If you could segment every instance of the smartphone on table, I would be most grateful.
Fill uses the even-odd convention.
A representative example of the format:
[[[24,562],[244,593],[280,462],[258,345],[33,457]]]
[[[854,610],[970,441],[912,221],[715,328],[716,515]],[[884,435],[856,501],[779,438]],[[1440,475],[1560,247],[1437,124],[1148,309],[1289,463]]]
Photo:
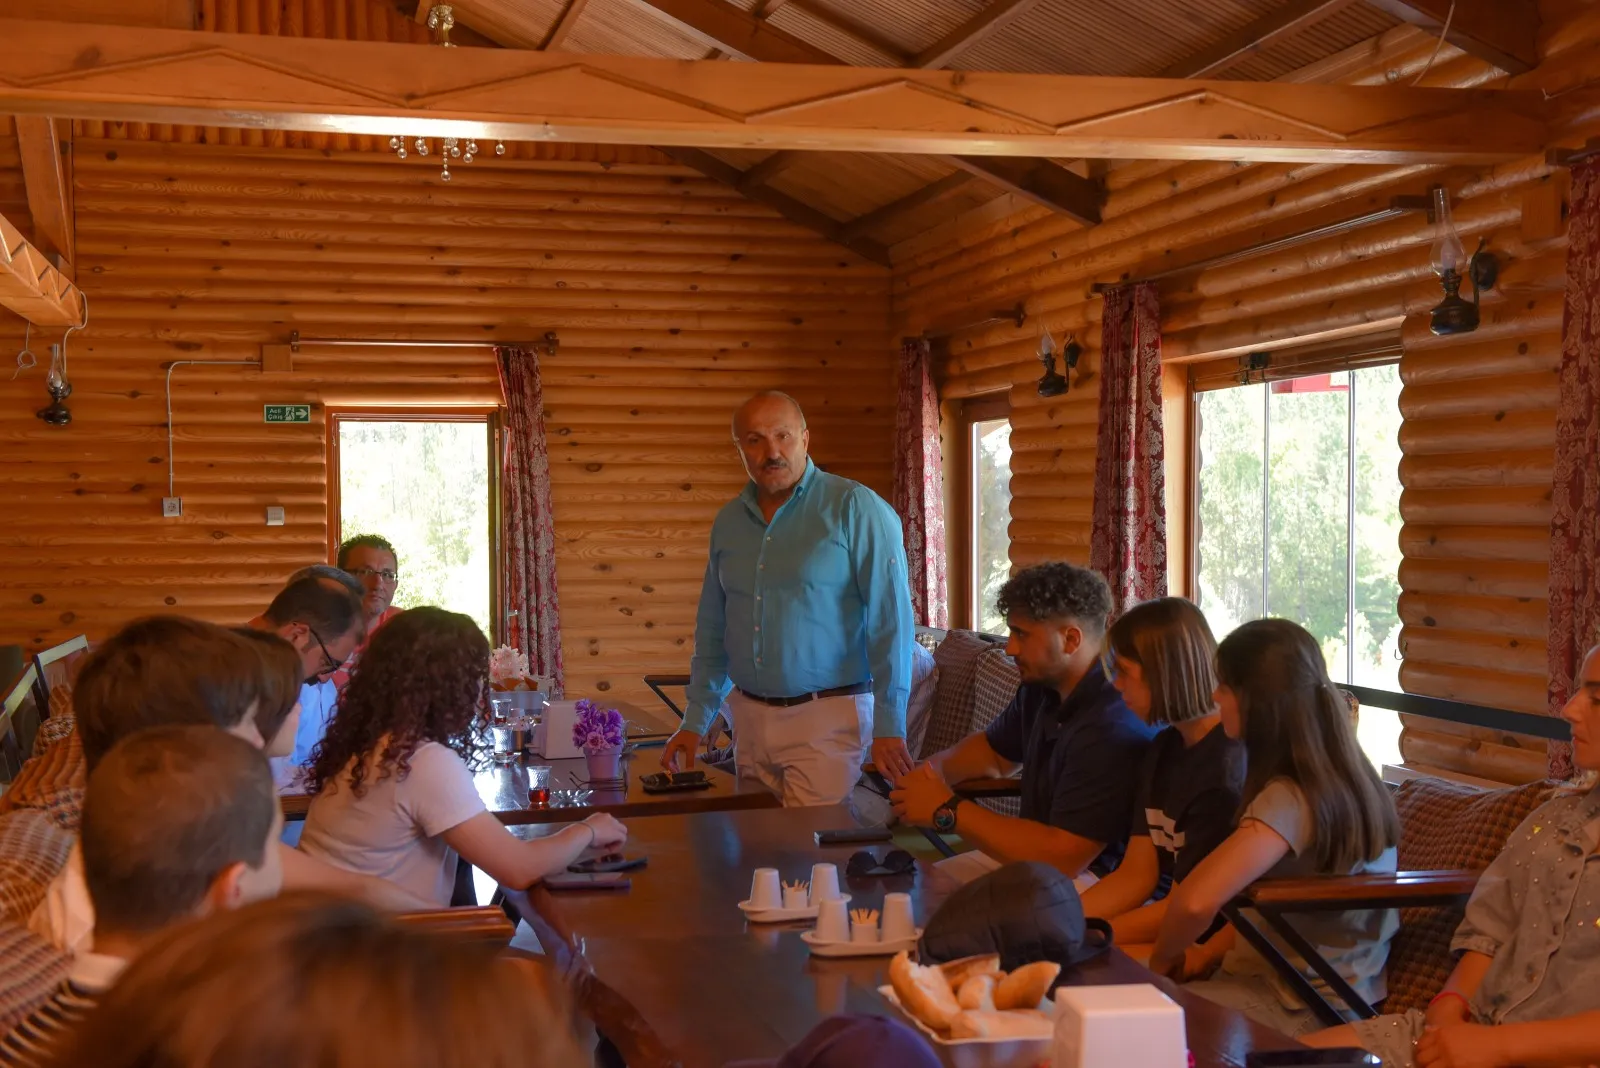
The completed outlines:
[[[558,872],[548,876],[542,881],[546,888],[552,891],[608,890],[631,890],[631,879],[625,874],[618,872],[600,872],[588,873]]]
[[[636,870],[645,867],[649,861],[646,856],[628,857],[619,853],[610,853],[577,861],[568,866],[567,871],[576,874],[618,873]]]
[[[1246,1056],[1246,1068],[1378,1068],[1382,1063],[1379,1058],[1362,1049],[1350,1047],[1323,1049],[1306,1049],[1250,1052]]]

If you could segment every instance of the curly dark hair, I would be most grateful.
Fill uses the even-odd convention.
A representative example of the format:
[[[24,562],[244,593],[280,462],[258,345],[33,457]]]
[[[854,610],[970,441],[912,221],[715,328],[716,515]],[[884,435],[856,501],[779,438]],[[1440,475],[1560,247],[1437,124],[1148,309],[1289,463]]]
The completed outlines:
[[[375,781],[408,775],[410,757],[422,743],[436,742],[457,751],[471,766],[479,755],[471,729],[483,703],[488,677],[489,643],[478,626],[470,617],[435,607],[419,607],[397,616],[374,635],[356,664],[325,737],[314,750],[309,774],[313,794],[336,782],[350,764],[350,785],[356,797],[362,796],[377,753]]]
[[[338,568],[345,569],[351,551],[357,548],[370,548],[388,553],[396,562],[398,569],[398,556],[394,547],[385,537],[375,534],[358,534],[347,539],[339,546],[336,556]]]
[[[997,597],[997,608],[1003,616],[1017,615],[1036,622],[1071,620],[1081,625],[1086,632],[1097,638],[1104,634],[1112,606],[1111,595],[1106,581],[1096,572],[1064,562],[1048,562],[1028,567],[1018,572],[1001,587]]]

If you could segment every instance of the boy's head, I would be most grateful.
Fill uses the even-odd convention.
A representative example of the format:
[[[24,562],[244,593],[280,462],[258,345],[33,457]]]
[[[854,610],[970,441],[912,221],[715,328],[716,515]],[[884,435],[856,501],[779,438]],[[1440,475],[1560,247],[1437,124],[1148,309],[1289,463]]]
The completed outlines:
[[[1098,656],[1112,606],[1111,594],[1105,580],[1096,572],[1064,562],[1047,562],[1021,569],[1000,588],[996,606],[1007,619],[1010,633],[1006,651],[1015,661],[1023,682],[1054,686],[1087,670]]]
[[[121,741],[104,757],[89,777],[80,830],[85,878],[96,917],[96,937],[118,936],[141,938],[185,919],[276,895],[283,880],[277,839],[281,831],[281,812],[267,760],[256,746],[215,727],[185,725],[148,728]]]
[[[236,627],[233,632],[256,651],[260,660],[261,673],[255,708],[254,720],[258,733],[264,741],[264,751],[268,757],[287,757],[293,750],[299,719],[299,696],[302,684],[300,656],[287,640],[270,631],[255,630],[249,627]]]
[[[180,616],[152,616],[131,623],[96,648],[85,660],[73,689],[73,707],[88,769],[92,771],[118,741],[143,728],[179,724],[209,725],[224,728],[259,746],[263,741],[255,723],[255,710],[263,673],[262,659],[254,647],[223,627]]]

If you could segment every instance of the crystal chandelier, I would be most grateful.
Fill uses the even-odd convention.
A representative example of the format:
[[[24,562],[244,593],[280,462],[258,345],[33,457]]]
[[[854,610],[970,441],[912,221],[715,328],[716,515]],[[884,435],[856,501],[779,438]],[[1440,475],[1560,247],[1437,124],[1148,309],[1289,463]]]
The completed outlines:
[[[470,164],[481,153],[478,142],[471,138],[446,137],[437,139],[437,150],[432,139],[423,137],[409,138],[397,135],[389,137],[388,146],[400,160],[407,159],[413,150],[418,157],[427,157],[437,151],[441,162],[441,181],[451,181],[451,162]],[[435,43],[446,48],[456,47],[448,38],[455,24],[452,6],[440,5],[430,8],[426,25],[435,34]],[[497,140],[494,146],[494,154],[502,158],[506,152],[505,142]]]

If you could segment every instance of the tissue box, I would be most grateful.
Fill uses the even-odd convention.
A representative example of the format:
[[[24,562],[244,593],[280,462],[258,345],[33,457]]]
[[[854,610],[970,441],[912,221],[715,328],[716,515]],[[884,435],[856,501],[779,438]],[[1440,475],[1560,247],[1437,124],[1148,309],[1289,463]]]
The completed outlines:
[[[1057,1007],[1052,1068],[1102,1068],[1107,1065],[1136,1065],[1140,1068],[1184,1068],[1187,1064],[1187,1042],[1183,1009],[1151,984],[1061,987],[1056,992]]]
[[[532,733],[531,749],[545,759],[573,758],[583,755],[581,749],[572,742],[572,731],[577,717],[575,700],[551,701],[544,710],[542,720]]]

